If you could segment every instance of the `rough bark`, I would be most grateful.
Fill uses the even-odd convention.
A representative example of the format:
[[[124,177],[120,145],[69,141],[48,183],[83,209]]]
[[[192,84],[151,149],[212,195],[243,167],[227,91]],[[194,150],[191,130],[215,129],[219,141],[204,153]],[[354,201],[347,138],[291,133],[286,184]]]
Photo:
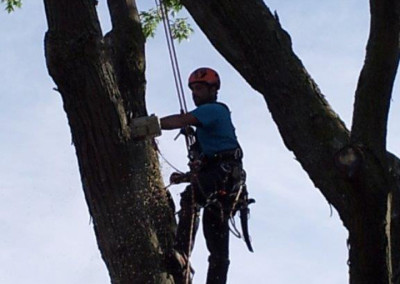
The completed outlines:
[[[385,146],[387,115],[393,83],[398,63],[399,21],[399,5],[396,0],[371,1],[371,32],[366,60],[360,79],[357,91],[353,126],[351,135],[337,115],[332,110],[292,49],[289,35],[282,29],[277,16],[272,14],[262,0],[223,0],[219,1],[207,0],[181,0],[189,12],[214,46],[248,82],[251,86],[263,95],[274,120],[288,149],[292,151],[315,185],[336,209],[349,232],[349,244],[350,282],[355,284],[364,283],[392,283],[392,266],[399,267],[399,253],[398,246],[399,226],[392,222],[390,217],[396,209],[392,205],[393,198],[398,199],[399,186],[395,182],[386,159],[387,154]]]
[[[153,148],[151,139],[136,141],[132,139],[129,124],[131,118],[146,114],[144,99],[145,82],[144,75],[144,39],[141,32],[136,9],[133,1],[111,0],[109,4],[113,25],[113,29],[106,44],[99,26],[94,0],[44,0],[49,29],[45,37],[45,50],[48,69],[62,97],[76,151],[85,196],[93,222],[94,228],[101,253],[109,271],[112,283],[174,283],[167,267],[166,255],[172,246],[175,221],[169,198],[161,180],[157,155]]]
[[[400,284],[400,240],[399,236],[400,228],[400,170],[400,160],[393,155],[389,154],[388,158],[389,168],[390,173],[394,181],[395,185],[395,189],[392,196],[391,219],[391,233],[392,239],[391,243],[392,249],[392,259],[393,281],[394,284]]]
[[[393,178],[387,159],[386,142],[386,132],[388,115],[393,86],[399,62],[400,6],[399,1],[389,0],[382,1],[370,0],[371,20],[370,31],[365,62],[361,72],[356,92],[352,127],[351,132],[351,144],[364,146],[364,166],[355,187],[359,193],[353,203],[359,205],[353,207],[352,227],[349,228],[351,248],[350,253],[350,267],[355,267],[350,270],[351,283],[357,283],[366,282],[370,274],[387,275],[386,279],[382,278],[382,283],[392,283],[396,281],[393,276],[393,264],[398,267],[399,255],[397,240],[399,229],[391,219],[393,207],[393,198],[398,199],[398,186]],[[368,261],[374,256],[386,254],[386,267],[382,265],[377,267],[374,261]],[[381,257],[378,262],[384,262]],[[375,230],[370,230],[372,225]]]
[[[382,1],[374,0],[370,0],[371,19],[369,40],[367,46],[367,51],[364,65],[361,72],[356,92],[352,129],[351,128],[352,143],[361,143],[370,149],[374,151],[378,158],[384,161],[386,156],[386,132],[388,115],[394,80],[396,75],[399,59],[400,6],[400,2],[393,0],[388,0]]]

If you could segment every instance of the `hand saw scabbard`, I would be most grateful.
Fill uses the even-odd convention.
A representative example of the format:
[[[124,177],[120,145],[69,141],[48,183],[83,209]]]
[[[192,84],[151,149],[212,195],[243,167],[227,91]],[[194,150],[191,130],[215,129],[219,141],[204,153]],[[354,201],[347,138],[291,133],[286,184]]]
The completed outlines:
[[[161,135],[161,130],[160,121],[158,117],[154,115],[150,115],[152,116],[138,117],[133,119],[132,122],[131,126],[132,134],[133,138],[138,139],[142,139],[152,137],[156,137]]]

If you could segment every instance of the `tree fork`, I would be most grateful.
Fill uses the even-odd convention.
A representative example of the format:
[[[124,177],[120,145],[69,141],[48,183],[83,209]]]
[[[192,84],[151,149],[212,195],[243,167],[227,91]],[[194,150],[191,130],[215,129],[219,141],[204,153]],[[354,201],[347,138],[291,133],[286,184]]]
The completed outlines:
[[[49,72],[61,93],[71,130],[73,140],[76,150],[85,196],[93,222],[99,247],[110,274],[112,283],[124,284],[133,283],[173,283],[173,279],[167,267],[166,257],[173,244],[173,233],[175,221],[167,193],[164,189],[159,170],[158,159],[151,140],[135,141],[131,139],[128,112],[139,111],[126,102],[128,98],[121,93],[119,85],[121,81],[117,77],[100,29],[93,0],[46,0],[45,5],[49,28],[45,38],[46,60]],[[144,80],[139,81],[137,86],[132,86],[133,92],[143,90],[140,96],[144,100]],[[144,107],[144,102],[136,98],[131,101]]]

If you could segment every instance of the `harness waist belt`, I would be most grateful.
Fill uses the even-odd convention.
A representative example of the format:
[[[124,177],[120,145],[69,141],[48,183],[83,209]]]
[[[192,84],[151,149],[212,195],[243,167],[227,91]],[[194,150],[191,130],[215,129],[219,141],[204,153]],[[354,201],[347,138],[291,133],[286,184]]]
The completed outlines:
[[[212,161],[225,160],[231,159],[236,160],[238,160],[242,159],[243,155],[241,148],[235,148],[237,149],[229,150],[217,153],[210,157],[208,157],[208,160]]]

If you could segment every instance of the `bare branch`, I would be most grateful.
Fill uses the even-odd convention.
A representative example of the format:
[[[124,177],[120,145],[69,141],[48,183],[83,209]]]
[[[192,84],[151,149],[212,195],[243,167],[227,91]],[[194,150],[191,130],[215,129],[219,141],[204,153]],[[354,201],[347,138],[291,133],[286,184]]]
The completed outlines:
[[[114,68],[117,78],[119,87],[127,114],[128,121],[133,117],[146,115],[144,96],[145,92],[145,50],[144,46],[145,42],[145,38],[142,29],[139,15],[136,4],[134,0],[108,0],[108,5],[110,13],[113,29],[106,37]]]
[[[70,36],[77,37],[81,34],[87,33],[99,37],[101,36],[101,30],[94,3],[93,1],[66,1],[48,0],[44,0],[49,30],[50,32],[55,30],[64,35],[66,38]],[[78,9],[82,13],[75,13]],[[69,21],[72,17],[75,21]],[[59,12],[64,10],[64,13]]]
[[[396,0],[371,0],[371,23],[365,63],[360,76],[356,93],[355,105],[351,135],[352,142],[363,144],[370,149],[374,149],[375,153],[384,159],[386,150],[386,131],[388,115],[393,84],[397,70],[399,59],[400,13],[400,2]]]
[[[332,110],[318,88],[309,75],[300,61],[293,52],[289,35],[282,29],[278,20],[265,5],[263,0],[223,0],[219,1],[207,0],[200,1],[192,0],[183,0],[182,2],[211,42],[216,48],[241,74],[253,88],[259,91],[265,99],[287,147],[293,152],[316,186],[321,189],[326,198],[340,211],[345,212],[346,182],[342,181],[335,166],[334,155],[349,142],[349,134],[344,124]],[[341,184],[336,189],[331,186],[333,181]]]
[[[136,5],[135,0],[108,0],[107,3],[109,8],[113,29],[125,29],[130,26],[135,26],[140,25],[140,20]]]

